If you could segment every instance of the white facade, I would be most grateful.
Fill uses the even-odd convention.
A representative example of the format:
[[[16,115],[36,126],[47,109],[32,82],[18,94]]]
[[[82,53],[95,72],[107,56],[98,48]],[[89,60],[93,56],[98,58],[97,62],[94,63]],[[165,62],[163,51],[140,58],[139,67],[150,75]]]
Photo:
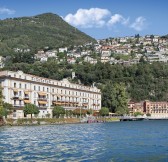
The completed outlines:
[[[54,80],[23,73],[22,71],[15,72],[11,71],[0,71],[0,82],[3,89],[4,101],[13,105],[15,109],[14,118],[24,118],[23,108],[25,104],[30,103],[35,104],[39,108],[40,112],[38,117],[46,117],[47,113],[52,115],[52,110],[55,105],[59,105],[63,107],[68,110],[73,110],[77,108],[100,110],[101,108],[101,94],[100,90],[95,87],[89,87],[77,84],[71,84],[66,78],[61,81]]]
[[[1,55],[0,57],[0,68],[3,68],[4,66],[4,59]]]
[[[59,48],[59,52],[62,53],[60,52],[64,53],[62,52],[67,52],[68,48],[66,47],[64,48]]]

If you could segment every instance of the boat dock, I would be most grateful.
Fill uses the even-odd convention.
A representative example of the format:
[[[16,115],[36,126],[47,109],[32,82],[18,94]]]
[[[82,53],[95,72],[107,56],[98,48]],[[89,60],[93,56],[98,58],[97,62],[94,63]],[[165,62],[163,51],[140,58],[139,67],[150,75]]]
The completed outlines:
[[[124,117],[120,117],[120,121],[140,121],[145,119],[145,117],[141,117],[127,116],[122,116]]]
[[[136,121],[149,120],[168,120],[168,117],[150,117],[136,116],[138,117],[132,116],[122,116],[121,118],[120,116],[120,121]]]

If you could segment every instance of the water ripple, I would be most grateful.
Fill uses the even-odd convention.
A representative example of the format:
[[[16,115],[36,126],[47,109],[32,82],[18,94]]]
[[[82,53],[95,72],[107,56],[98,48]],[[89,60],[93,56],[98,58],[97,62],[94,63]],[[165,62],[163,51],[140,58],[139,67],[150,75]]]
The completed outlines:
[[[124,122],[89,124],[76,124],[39,126],[11,127],[6,127],[0,128],[0,161],[28,161],[32,162],[37,161],[37,162],[46,161],[92,161],[109,161],[107,162],[117,161],[168,161],[168,121],[146,121],[142,122]]]

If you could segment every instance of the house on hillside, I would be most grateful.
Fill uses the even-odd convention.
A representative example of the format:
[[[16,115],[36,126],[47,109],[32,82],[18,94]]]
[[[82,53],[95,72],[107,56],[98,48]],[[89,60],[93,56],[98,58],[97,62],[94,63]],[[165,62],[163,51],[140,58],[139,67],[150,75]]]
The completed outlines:
[[[66,47],[62,48],[60,48],[58,49],[59,53],[67,52],[68,50],[68,48]]]
[[[0,68],[3,68],[4,67],[4,63],[5,59],[4,57],[0,56]]]

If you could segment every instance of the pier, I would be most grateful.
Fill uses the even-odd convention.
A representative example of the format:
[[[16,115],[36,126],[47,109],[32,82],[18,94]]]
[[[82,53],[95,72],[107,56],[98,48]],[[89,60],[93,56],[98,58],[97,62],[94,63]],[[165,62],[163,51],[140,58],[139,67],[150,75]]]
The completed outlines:
[[[132,116],[123,116],[119,118],[121,122],[122,121],[136,121],[149,120],[168,120],[168,117],[150,117],[136,116],[138,117]]]
[[[141,121],[147,118],[144,117],[140,117],[128,116],[122,116],[124,117],[120,117],[120,121]]]

